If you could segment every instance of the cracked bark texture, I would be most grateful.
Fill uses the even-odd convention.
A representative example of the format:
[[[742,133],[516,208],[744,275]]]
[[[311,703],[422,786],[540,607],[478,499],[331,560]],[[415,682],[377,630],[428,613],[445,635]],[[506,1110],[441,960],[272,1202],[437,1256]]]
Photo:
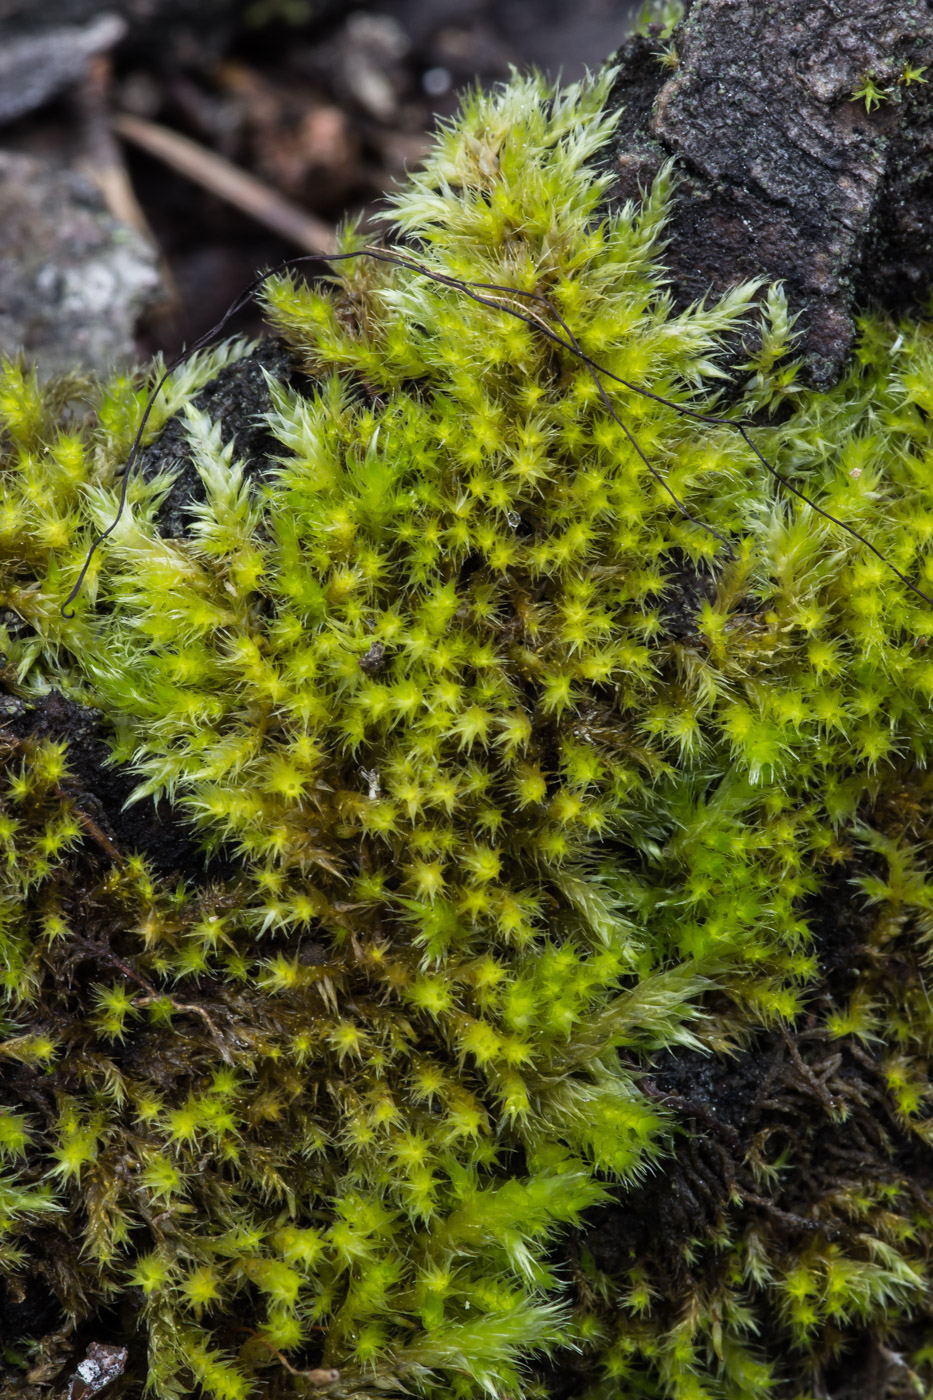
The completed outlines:
[[[873,303],[897,314],[920,306],[933,284],[933,81],[933,0],[694,0],[667,43],[658,29],[630,40],[616,56],[620,71],[609,102],[622,112],[610,159],[616,178],[607,198],[612,206],[637,197],[667,159],[674,158],[680,186],[666,257],[679,306],[754,276],[783,281],[802,336],[801,349],[811,383],[824,388],[839,378],[852,347],[856,310]],[[871,111],[853,95],[869,76],[885,96]]]

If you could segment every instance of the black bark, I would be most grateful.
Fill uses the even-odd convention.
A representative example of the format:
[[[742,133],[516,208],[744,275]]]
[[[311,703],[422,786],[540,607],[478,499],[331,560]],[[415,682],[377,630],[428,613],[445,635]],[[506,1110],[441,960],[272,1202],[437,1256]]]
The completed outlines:
[[[679,305],[753,277],[783,280],[803,337],[802,348],[811,382],[824,387],[839,378],[852,346],[855,311],[874,302],[896,314],[919,306],[933,282],[933,82],[933,4],[928,0],[695,0],[667,42],[658,31],[629,41],[615,56],[620,68],[610,101],[622,110],[611,158],[616,178],[607,198],[613,206],[638,195],[671,156],[681,179],[666,259]],[[855,96],[870,80],[879,98]]]

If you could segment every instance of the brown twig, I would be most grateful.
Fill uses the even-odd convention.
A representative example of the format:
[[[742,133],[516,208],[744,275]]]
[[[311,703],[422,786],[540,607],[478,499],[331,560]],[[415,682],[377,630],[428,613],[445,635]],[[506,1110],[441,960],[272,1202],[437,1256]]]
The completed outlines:
[[[75,104],[82,128],[82,147],[80,167],[99,188],[113,217],[155,243],[155,237],[135,194],[124,163],[120,147],[113,135],[110,119],[110,91],[112,80],[112,62],[109,55],[99,55],[89,61],[84,79],[75,90]]]
[[[96,843],[117,863],[122,863],[125,859],[122,853],[90,815],[79,806],[73,794],[60,783],[56,782],[52,786],[52,790],[61,801],[68,803],[81,824]],[[25,746],[25,740],[4,734],[3,743],[10,746],[11,752],[22,751]]]
[[[82,82],[75,89],[74,102],[81,129],[81,151],[78,168],[98,187],[113,218],[138,233],[157,249],[158,241],[138,200],[124,160],[122,150],[114,135],[111,123],[112,108],[111,97],[113,66],[109,54],[101,54],[91,59]],[[156,310],[162,316],[179,305],[178,291],[166,258],[159,255],[159,274],[161,282]]]
[[[127,113],[120,113],[113,118],[113,128],[121,137],[139,147],[272,230],[286,240],[311,253],[328,253],[336,250],[336,233],[334,227],[308,213],[252,175],[196,142],[164,126]]]
[[[182,1003],[169,996],[157,992],[153,992],[148,995],[134,1000],[133,1005],[137,1007],[144,1007],[157,1002],[167,1002],[175,1012],[190,1012],[199,1016],[203,1019],[214,1042],[225,1063],[233,1065],[235,1061],[223,1042],[211,1017],[205,1008],[195,1003]]]
[[[839,1105],[830,1092],[824,1081],[818,1077],[810,1066],[804,1061],[791,1037],[785,1034],[783,1038],[787,1049],[798,1072],[804,1080],[811,1088],[830,1117],[835,1117],[839,1110]]]

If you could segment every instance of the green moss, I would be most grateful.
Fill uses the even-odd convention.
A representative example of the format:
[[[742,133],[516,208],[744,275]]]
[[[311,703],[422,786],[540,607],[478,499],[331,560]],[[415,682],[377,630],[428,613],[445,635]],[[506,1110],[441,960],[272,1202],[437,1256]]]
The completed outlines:
[[[918,850],[929,837],[933,612],[852,536],[783,491],[729,427],[697,424],[671,407],[714,405],[724,335],[761,322],[740,411],[775,414],[755,439],[802,491],[862,532],[917,584],[930,590],[933,339],[930,326],[866,322],[848,378],[825,396],[800,388],[782,291],[753,283],[675,314],[662,270],[670,170],[642,201],[602,219],[606,78],[556,94],[534,79],[473,99],[393,205],[393,230],[432,272],[547,295],[593,360],[671,404],[605,382],[613,407],[690,514],[734,542],[731,551],[679,512],[603,403],[589,370],[530,325],[403,268],[360,259],[323,287],[281,277],[268,288],[268,311],[319,388],[306,398],[272,384],[279,464],[257,481],[191,397],[242,345],[204,356],[171,379],[148,437],[179,408],[205,495],[186,538],[162,537],[157,516],[171,476],[130,485],[131,508],[96,559],[75,621],[58,613],[93,532],[109,523],[145,387],[127,380],[44,391],[12,365],[0,380],[5,500],[0,522],[8,681],[29,696],[53,686],[104,711],[143,794],[166,795],[195,822],[205,849],[236,855],[237,873],[200,890],[159,881],[138,856],[108,865],[77,845],[88,820],[68,787],[68,752],[10,740],[0,827],[6,859],[0,937],[8,1020],[0,1053],[19,1068],[5,1086],[0,1271],[42,1269],[78,1323],[122,1304],[148,1352],[133,1374],[161,1398],[200,1390],[219,1399],[305,1388],[334,1367],[333,1393],[520,1394],[529,1357],[564,1345],[584,1348],[596,1395],[758,1396],[822,1361],[859,1327],[888,1331],[927,1315],[928,1206],[897,1183],[931,1137],[924,1073],[933,1020],[923,981],[931,895]],[[702,1236],[670,1240],[662,1264],[635,1251],[611,1275],[585,1259],[570,1278],[555,1244],[588,1211],[676,1161],[675,1108],[645,1078],[656,1055],[738,1051],[793,1027],[867,1055],[890,1120],[862,1182],[831,1183],[806,1206],[783,1200],[781,1180],[815,1148],[808,1134],[752,1142]],[[837,867],[869,852],[877,956],[852,996],[827,993],[807,911]],[[855,1089],[822,1099],[800,1051],[795,1090],[840,1125],[865,1109]]]
[[[683,0],[646,0],[636,18],[633,28],[633,33],[649,38],[651,30],[659,26],[661,39],[668,39],[676,26],[684,18],[685,6]]]

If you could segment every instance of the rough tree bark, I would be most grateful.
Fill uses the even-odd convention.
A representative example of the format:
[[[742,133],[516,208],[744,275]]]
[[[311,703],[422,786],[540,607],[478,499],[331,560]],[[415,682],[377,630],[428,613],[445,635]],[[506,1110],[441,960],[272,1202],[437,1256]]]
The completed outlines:
[[[618,52],[619,74],[611,100],[623,110],[611,157],[616,177],[609,203],[637,197],[665,159],[675,158],[681,192],[666,254],[678,302],[687,302],[753,276],[784,280],[791,307],[800,313],[804,352],[813,384],[824,386],[837,379],[851,349],[856,308],[876,301],[896,314],[920,303],[933,281],[933,82],[933,6],[926,0],[694,0],[667,44],[656,34],[632,39]]]

